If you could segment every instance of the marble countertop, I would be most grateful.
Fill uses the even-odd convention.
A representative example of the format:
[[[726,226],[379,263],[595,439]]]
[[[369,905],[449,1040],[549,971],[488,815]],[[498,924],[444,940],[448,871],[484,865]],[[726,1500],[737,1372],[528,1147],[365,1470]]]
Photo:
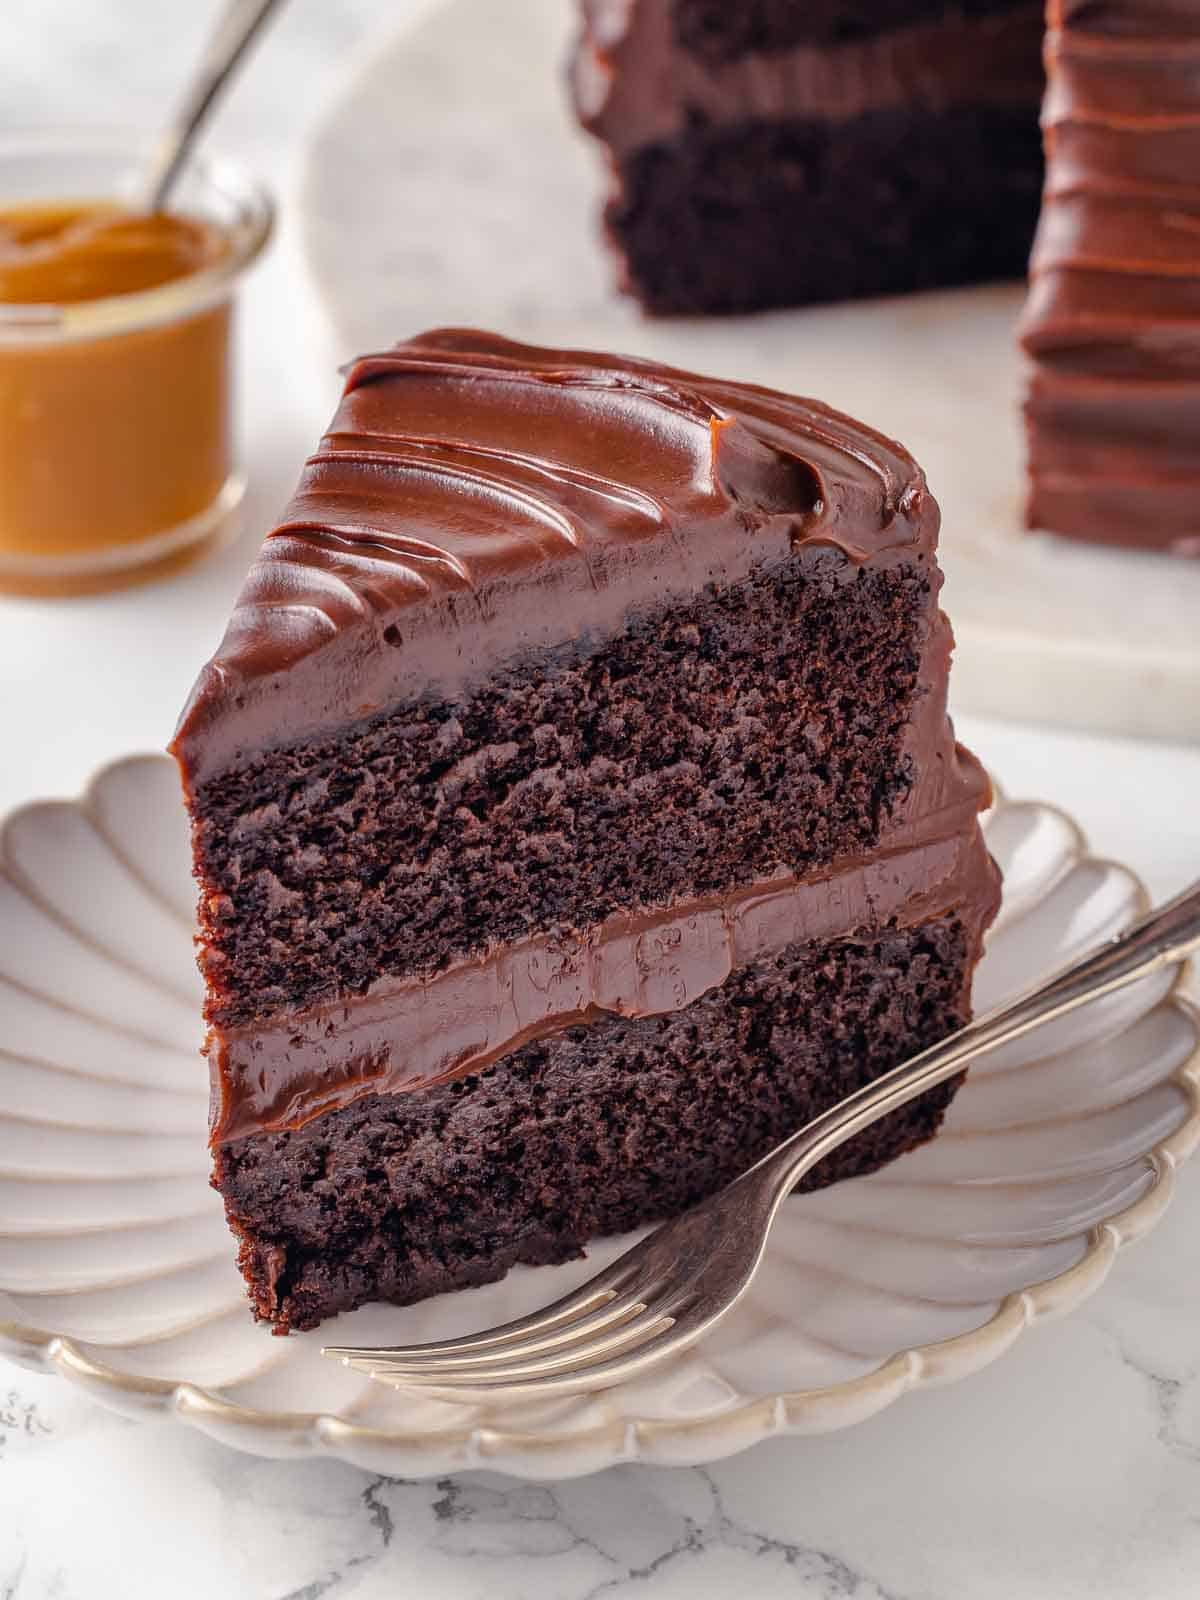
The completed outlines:
[[[826,1438],[780,1440],[706,1470],[621,1469],[564,1484],[525,1485],[482,1475],[425,1483],[373,1478],[337,1463],[280,1463],[248,1458],[178,1426],[126,1423],[60,1383],[0,1364],[0,1598],[11,1600],[143,1600],[220,1594],[234,1600],[376,1600],[399,1593],[427,1600],[663,1600],[750,1595],[849,1600],[1191,1600],[1200,1590],[1200,1286],[1194,1269],[1200,1206],[1200,1165],[1185,1173],[1166,1221],[1120,1263],[1106,1287],[1070,1320],[1036,1329],[997,1364],[963,1384],[910,1397],[856,1429]],[[249,286],[242,321],[242,427],[252,479],[244,536],[217,560],[154,589],[67,604],[0,602],[1,808],[37,794],[73,792],[99,762],[131,748],[161,747],[196,665],[213,643],[251,547],[331,408],[337,385],[286,207],[277,247]],[[120,121],[149,126],[213,8],[174,0],[43,0],[7,19],[0,87],[5,122]],[[1097,847],[1137,868],[1158,895],[1195,877],[1200,750],[1089,738],[964,718],[962,731],[1014,793],[1053,799],[1079,817]],[[290,195],[306,128],[357,52],[374,48],[416,0],[293,1],[224,112],[217,140]]]

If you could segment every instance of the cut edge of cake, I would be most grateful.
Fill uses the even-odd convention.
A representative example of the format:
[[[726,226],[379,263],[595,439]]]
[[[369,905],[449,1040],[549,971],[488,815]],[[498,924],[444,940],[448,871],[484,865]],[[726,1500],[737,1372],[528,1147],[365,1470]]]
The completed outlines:
[[[610,173],[604,225],[619,262],[621,286],[654,315],[734,313],[1023,276],[1038,214],[1043,168],[1038,113],[1042,95],[1043,0],[981,0],[966,7],[933,0],[886,6],[772,4],[765,0],[724,8],[657,0],[583,0],[581,25],[568,74],[577,117],[605,148]]]

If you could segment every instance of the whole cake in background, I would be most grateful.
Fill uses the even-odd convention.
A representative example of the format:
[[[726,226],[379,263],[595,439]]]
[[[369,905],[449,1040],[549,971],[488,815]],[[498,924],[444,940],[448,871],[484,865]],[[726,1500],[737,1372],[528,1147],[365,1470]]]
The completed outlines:
[[[583,23],[570,74],[576,109],[610,153],[611,182],[605,217],[627,289],[655,313],[737,312],[1025,275],[1037,223],[1022,341],[1034,364],[1026,406],[1030,479],[1027,524],[1070,537],[1198,556],[1200,546],[1200,0],[1048,0],[983,0],[581,0]],[[1039,111],[1045,86],[1046,185],[1043,208]]]
[[[582,0],[584,26],[570,70],[575,102],[583,123],[609,148],[612,181],[605,222],[622,261],[625,286],[655,313],[737,312],[1023,275],[1038,214],[1043,162],[1037,115],[1044,85],[1042,0],[663,0]]]
[[[405,1302],[578,1254],[588,1239],[677,1212],[737,1175],[789,1131],[969,1017],[971,976],[999,891],[976,818],[989,790],[979,765],[956,745],[944,708],[952,636],[938,607],[937,506],[903,448],[816,403],[611,356],[523,347],[480,332],[442,330],[355,364],[335,419],[250,573],[222,644],[197,683],[174,743],[192,816],[207,1005],[214,1167],[256,1313],[286,1332],[371,1300]],[[953,1090],[947,1086],[866,1131],[813,1174],[820,1183],[873,1169],[934,1133]]]
[[[1035,363],[1026,408],[1031,483],[1028,522],[1076,538],[1155,548],[1200,558],[1200,0],[1052,0],[1047,48],[1049,83],[1044,114],[1048,163],[1045,201],[1031,263],[1031,285],[1022,325],[1023,345]]]

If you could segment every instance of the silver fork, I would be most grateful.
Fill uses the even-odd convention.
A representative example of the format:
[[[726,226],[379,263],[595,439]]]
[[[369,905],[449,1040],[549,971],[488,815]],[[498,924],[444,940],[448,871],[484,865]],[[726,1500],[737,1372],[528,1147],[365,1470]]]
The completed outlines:
[[[812,1167],[867,1126],[956,1075],[986,1054],[1084,1004],[1175,963],[1200,949],[1200,888],[1198,884],[1020,998],[987,1014],[850,1096],[791,1136],[723,1190],[658,1228],[580,1288],[529,1316],[466,1338],[415,1346],[375,1348],[328,1346],[323,1353],[364,1374],[441,1399],[472,1403],[541,1398],[600,1389],[637,1377],[688,1347],[713,1327],[745,1294],[763,1257],[770,1227],[785,1197]]]

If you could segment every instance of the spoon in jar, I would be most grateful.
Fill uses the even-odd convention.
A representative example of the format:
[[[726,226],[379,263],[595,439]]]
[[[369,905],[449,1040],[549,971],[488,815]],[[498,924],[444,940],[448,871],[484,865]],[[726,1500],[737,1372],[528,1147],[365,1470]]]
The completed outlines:
[[[171,188],[206,117],[245,56],[256,35],[282,0],[228,0],[210,37],[198,67],[174,115],[159,140],[145,176],[143,190],[145,210],[152,212],[162,211]]]

